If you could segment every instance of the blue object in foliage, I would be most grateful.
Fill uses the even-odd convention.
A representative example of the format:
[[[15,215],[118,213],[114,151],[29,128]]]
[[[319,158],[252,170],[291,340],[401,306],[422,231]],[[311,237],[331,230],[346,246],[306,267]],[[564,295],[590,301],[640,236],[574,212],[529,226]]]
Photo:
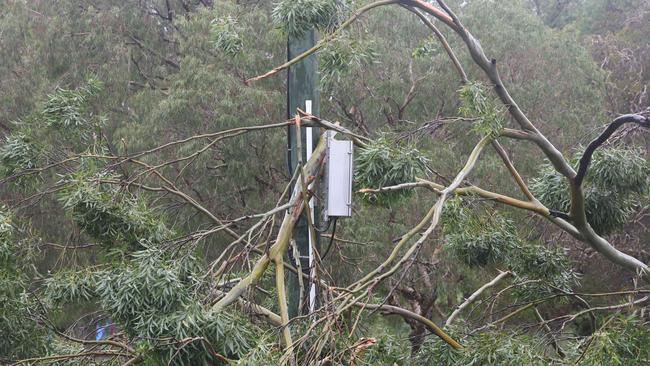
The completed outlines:
[[[104,330],[106,326],[102,326],[100,321],[97,323],[96,334],[96,341],[98,341],[102,339],[104,335]]]

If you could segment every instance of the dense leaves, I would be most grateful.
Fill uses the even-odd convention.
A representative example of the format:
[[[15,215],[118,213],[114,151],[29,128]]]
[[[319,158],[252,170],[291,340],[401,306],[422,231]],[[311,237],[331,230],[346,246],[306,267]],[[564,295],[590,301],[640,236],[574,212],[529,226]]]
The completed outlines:
[[[498,215],[489,215],[480,208],[472,207],[467,200],[456,198],[448,203],[443,216],[443,229],[446,241],[445,249],[457,259],[471,267],[478,267],[506,262],[521,245],[521,241],[512,222]]]
[[[442,361],[444,365],[501,366],[516,366],[521,365],[542,366],[552,364],[552,359],[544,355],[544,345],[537,343],[535,339],[529,336],[515,336],[496,331],[489,331],[476,336],[468,337],[465,341],[466,347],[460,352],[449,351],[439,340],[432,339],[428,342],[427,347],[418,357],[418,361],[422,364],[432,364]]]
[[[120,193],[116,187],[98,183],[101,177],[86,180],[83,174],[65,180],[66,188],[58,195],[64,209],[69,212],[76,224],[89,235],[100,243],[110,248],[117,249],[135,250],[150,245],[160,244],[164,240],[170,237],[171,233],[160,219],[145,206],[144,202],[133,197],[126,192]]]
[[[88,85],[74,90],[64,89],[59,89],[53,94],[48,96],[48,99],[43,108],[42,115],[45,124],[49,127],[61,130],[74,131],[89,124],[84,115],[86,105],[87,107],[88,98],[102,90],[102,83],[95,79],[90,79]]]
[[[156,362],[169,361],[176,365],[219,364],[224,361],[223,357],[230,359],[238,359],[248,354],[256,343],[252,330],[244,320],[228,313],[210,313],[204,309],[197,296],[203,289],[199,289],[196,260],[190,257],[183,257],[177,260],[169,260],[165,254],[156,248],[133,253],[133,263],[106,270],[60,273],[47,281],[46,293],[48,301],[58,304],[83,301],[96,301],[101,307],[107,318],[114,322],[135,339],[141,339],[147,356],[153,358]],[[162,344],[156,344],[158,339],[168,339]],[[176,347],[180,343],[188,343],[180,348]]]
[[[222,51],[228,55],[233,56],[242,51],[243,45],[243,41],[240,35],[236,20],[230,16],[214,19],[211,24],[211,30],[213,34],[215,48]]]
[[[29,258],[25,251],[28,243],[22,243],[15,235],[16,227],[12,220],[12,216],[4,207],[0,206],[0,335],[0,363],[5,359],[14,359],[28,357],[32,355],[42,354],[45,350],[45,332],[38,324],[40,309],[38,303],[29,294],[29,277],[24,268]],[[22,252],[20,246],[24,247]]]
[[[303,35],[312,28],[316,28],[325,31],[336,27],[339,22],[340,12],[345,6],[346,2],[341,0],[282,0],[275,4],[272,15],[275,22],[289,35],[293,37],[299,37]]]
[[[521,286],[516,290],[521,298],[533,298],[540,295],[544,292],[552,292],[558,289],[569,291],[577,284],[577,276],[571,267],[571,263],[565,252],[565,248],[555,247],[548,247],[540,243],[522,238],[518,232],[513,222],[499,215],[471,207],[465,200],[455,199],[450,202],[443,217],[443,229],[446,241],[445,250],[458,260],[471,268],[479,268],[488,266],[511,270],[518,279],[526,284]]]
[[[319,57],[321,80],[322,84],[327,84],[340,82],[342,78],[350,75],[351,69],[366,67],[376,62],[378,55],[374,49],[372,44],[364,44],[357,41],[346,38],[342,38],[330,43],[319,52]]]
[[[481,135],[497,136],[505,124],[503,113],[497,106],[496,101],[490,98],[487,90],[480,82],[468,82],[460,89],[459,94],[461,102],[462,103],[459,109],[460,114],[466,117],[471,117],[476,118],[473,124],[473,130]]]
[[[2,162],[2,169],[1,171],[3,176],[10,176],[15,173],[23,171],[27,169],[34,169],[37,165],[39,154],[38,149],[32,142],[28,136],[19,133],[8,137],[0,148],[0,158]]]
[[[650,170],[648,164],[642,153],[638,149],[616,148],[601,148],[593,155],[592,162],[585,179],[584,188],[586,204],[587,219],[596,232],[602,234],[607,234],[620,230],[627,221],[643,194],[647,193],[648,182]],[[541,167],[541,175],[532,182],[531,188],[538,198],[550,208],[563,212],[568,212],[570,208],[570,198],[566,179],[556,172],[548,164]],[[574,163],[582,155],[578,152],[574,157]]]
[[[263,225],[263,232],[244,235],[231,247],[232,240],[250,227],[249,215],[266,211],[278,202],[287,181],[285,129],[270,129],[223,139],[205,135],[228,129],[279,122],[285,120],[285,80],[281,75],[250,84],[242,82],[286,61],[286,40],[316,29],[317,39],[329,34],[355,9],[367,3],[342,0],[256,1],[72,0],[24,2],[0,1],[0,176],[0,197],[15,208],[15,213],[0,212],[0,364],[31,356],[72,355],[89,349],[108,350],[113,346],[89,346],[61,337],[55,330],[89,340],[98,320],[113,323],[118,332],[110,337],[135,348],[137,363],[147,365],[239,364],[253,366],[283,363],[279,327],[264,323],[247,304],[253,301],[279,313],[276,284],[267,274],[244,294],[245,301],[217,314],[208,310],[250,268],[275,235],[283,211]],[[318,291],[319,300],[334,297],[371,269],[383,274],[393,266],[382,264],[391,253],[403,260],[392,276],[361,290],[358,301],[401,306],[441,325],[452,311],[499,270],[513,273],[467,308],[447,331],[462,343],[464,350],[454,351],[413,319],[350,307],[329,318],[340,303],[330,302],[314,316],[291,321],[298,364],[415,365],[635,365],[648,363],[648,328],[643,307],[624,306],[616,310],[634,315],[609,318],[594,310],[594,329],[585,332],[573,323],[548,322],[567,354],[562,360],[529,308],[495,327],[483,325],[523,305],[570,291],[593,292],[646,288],[629,273],[603,269],[583,244],[530,214],[476,197],[451,198],[443,209],[442,225],[410,256],[394,248],[397,239],[410,230],[437,200],[433,192],[406,190],[358,196],[369,205],[354,204],[354,217],[340,221],[335,233],[322,233],[330,243],[329,255],[315,267],[335,291]],[[446,185],[462,165],[477,138],[464,138],[469,132],[494,137],[511,121],[454,32],[439,24],[472,82],[462,85],[440,44],[413,14],[398,6],[374,8],[318,51],[322,116],[372,140],[365,149],[355,149],[355,189],[388,187],[427,178]],[[588,141],[608,116],[643,109],[648,101],[647,3],[641,0],[529,1],[449,0],[450,5],[494,59],[505,86],[535,124],[561,152]],[[644,225],[649,172],[643,150],[605,147],[596,152],[585,185],[589,221],[599,234],[610,234],[617,247],[647,262],[643,225],[629,225],[631,218]],[[499,138],[525,179],[540,171],[531,188],[547,207],[568,212],[567,182],[548,166],[540,168],[536,146]],[[514,197],[522,197],[498,158],[487,148],[466,182]],[[569,297],[537,304],[544,317],[584,310]],[[644,143],[640,130],[625,129],[611,146]],[[608,306],[635,296],[588,297],[593,306]],[[81,358],[60,364],[105,364],[106,359]],[[167,144],[155,153],[131,159],[127,156]],[[578,283],[575,269],[590,277]],[[147,167],[174,160],[155,169],[164,179]],[[321,314],[327,321],[311,328]],[[168,194],[172,187],[186,196]],[[42,257],[29,252],[37,245]]]
[[[355,162],[355,185],[359,188],[379,188],[392,186],[404,183],[414,182],[418,174],[423,172],[428,159],[412,146],[402,145],[392,140],[386,135],[375,140],[357,154]],[[406,197],[410,196],[412,192],[408,190],[400,190],[378,194],[370,193],[361,193],[362,198],[369,203],[385,206],[389,206]]]
[[[622,366],[641,365],[650,362],[650,350],[647,346],[650,341],[650,332],[648,328],[647,320],[632,316],[615,315],[610,318],[603,321],[602,327],[589,337],[576,345],[574,352],[581,355],[584,354],[581,364],[591,366],[601,365],[606,364],[618,366]]]

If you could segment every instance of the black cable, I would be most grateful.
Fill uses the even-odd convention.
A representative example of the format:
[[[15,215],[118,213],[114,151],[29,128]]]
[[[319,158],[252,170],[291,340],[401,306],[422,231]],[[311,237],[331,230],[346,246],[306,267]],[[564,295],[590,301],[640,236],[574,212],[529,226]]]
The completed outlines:
[[[323,261],[329,252],[332,246],[334,239],[336,231],[336,229],[337,221],[338,217],[336,217],[332,220],[333,222],[333,226],[331,235],[328,247],[327,248],[323,255],[321,256],[320,260]]]
[[[328,229],[329,231],[330,226],[332,223],[332,221],[336,221],[336,218],[332,219],[334,220],[329,220],[327,226],[324,228],[318,228],[315,224],[314,222],[313,226],[315,231],[319,233],[322,233],[327,231]]]

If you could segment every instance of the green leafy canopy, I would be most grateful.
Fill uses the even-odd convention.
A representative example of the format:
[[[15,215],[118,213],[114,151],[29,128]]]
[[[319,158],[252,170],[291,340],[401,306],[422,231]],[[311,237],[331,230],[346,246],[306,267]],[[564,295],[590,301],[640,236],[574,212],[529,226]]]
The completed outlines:
[[[341,78],[348,76],[353,69],[379,62],[378,61],[379,55],[374,48],[372,43],[364,43],[346,38],[341,38],[329,43],[320,51],[319,56],[321,80],[324,84],[341,81]]]
[[[384,135],[373,141],[359,152],[355,160],[355,185],[359,188],[381,188],[415,181],[416,177],[424,171],[428,159],[413,147],[395,142]],[[373,193],[361,193],[362,198],[365,202],[387,207],[412,194],[412,190],[408,189],[377,194]]]
[[[33,169],[37,166],[40,153],[39,149],[26,134],[18,133],[10,135],[0,149],[0,171],[4,177],[9,176],[27,169]]]
[[[211,23],[211,30],[214,40],[214,45],[216,49],[221,51],[230,56],[234,56],[240,53],[244,46],[243,40],[240,34],[241,30],[238,25],[236,19],[231,16],[227,16],[220,18],[215,18]]]
[[[448,202],[443,215],[443,232],[445,236],[445,249],[454,257],[471,268],[479,268],[487,266],[502,266],[509,269],[521,280],[534,280],[530,284],[518,287],[519,296],[525,297],[538,296],[541,291],[551,291],[553,287],[569,290],[576,284],[578,279],[577,275],[572,269],[571,263],[563,248],[553,248],[520,238],[514,223],[493,211],[472,209],[459,197]]]
[[[122,246],[130,251],[140,249],[147,245],[158,244],[167,238],[171,236],[171,232],[164,224],[143,202],[111,185],[98,183],[102,177],[88,177],[83,172],[71,176],[65,180],[66,186],[59,194],[59,199],[76,224],[86,233],[107,247],[116,249]]]
[[[5,207],[0,205],[0,336],[0,356],[12,358],[20,358],[41,353],[45,351],[44,331],[35,320],[40,309],[37,303],[28,295],[29,289],[29,277],[24,272],[22,262],[27,260],[26,256],[20,250],[23,244],[16,236],[17,227],[12,221],[12,215]]]
[[[466,117],[475,118],[473,125],[473,130],[480,135],[485,136],[496,136],[506,124],[503,115],[503,111],[498,108],[496,102],[488,96],[488,92],[483,84],[479,82],[469,81],[459,91],[459,95],[461,102],[459,109],[459,113]]]
[[[273,19],[278,26],[291,37],[300,37],[313,27],[322,31],[327,31],[335,28],[339,22],[339,17],[342,11],[347,5],[347,1],[335,0],[283,0],[274,4],[272,15]]]
[[[101,306],[102,312],[133,338],[141,340],[140,350],[155,363],[163,362],[175,365],[222,364],[222,360],[215,356],[215,352],[228,358],[237,359],[249,355],[256,343],[253,330],[247,321],[227,312],[212,313],[205,309],[197,295],[206,290],[200,287],[198,262],[189,253],[173,259],[169,259],[169,254],[155,248],[149,248],[132,254],[133,260],[108,269],[76,272],[68,271],[57,274],[46,281],[45,300],[54,306],[82,301],[95,301]],[[177,342],[191,338],[195,340],[180,348],[176,347]],[[160,339],[170,340],[160,343]]]
[[[621,229],[625,224],[636,206],[639,198],[647,193],[648,182],[650,178],[650,168],[641,151],[633,148],[622,148],[608,147],[597,150],[594,154],[584,184],[585,203],[588,222],[598,234],[609,234]],[[540,174],[530,185],[531,190],[541,202],[551,209],[563,212],[568,212],[570,208],[570,201],[569,188],[565,178],[555,171],[550,164],[543,164],[540,170]],[[578,150],[572,160],[576,166],[582,153]]]
[[[48,127],[60,129],[67,129],[84,127],[88,126],[88,121],[84,115],[87,104],[89,98],[95,95],[103,89],[103,83],[97,79],[91,78],[86,85],[73,90],[61,88],[57,89],[55,93],[49,95],[42,112],[42,116],[43,120]]]

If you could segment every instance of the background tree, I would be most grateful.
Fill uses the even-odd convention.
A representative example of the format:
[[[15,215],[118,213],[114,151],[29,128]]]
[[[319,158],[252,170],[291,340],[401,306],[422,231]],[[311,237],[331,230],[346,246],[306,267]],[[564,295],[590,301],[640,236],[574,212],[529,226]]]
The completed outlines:
[[[646,286],[636,272],[611,265],[643,270],[649,258],[644,243],[648,172],[642,127],[649,122],[643,113],[618,118],[604,130],[603,124],[620,113],[641,112],[647,104],[644,55],[648,2],[472,1],[434,4],[418,1],[348,2],[321,0],[276,2],[102,1],[65,0],[56,3],[5,1],[0,22],[2,63],[0,123],[5,137],[0,153],[2,177],[2,282],[1,333],[14,335],[0,353],[4,363],[60,362],[86,364],[228,363],[257,365],[281,363],[322,364],[600,364],[613,358],[623,364],[647,363]],[[284,164],[284,130],[297,120],[284,121],[283,80],[264,73],[283,63],[286,33],[314,26],[319,27],[323,120],[300,114],[298,122],[339,131],[357,144],[355,215],[322,235],[331,247],[317,263],[320,308],[315,314],[287,322],[282,289],[283,272],[296,270],[283,256],[291,247],[291,225],[306,199],[300,182],[317,175],[319,154],[304,166],[306,173],[289,177]],[[100,341],[91,341],[97,323],[113,322],[117,332]],[[286,186],[293,181],[299,189],[291,193]],[[477,47],[472,35],[480,37],[482,49]]]

